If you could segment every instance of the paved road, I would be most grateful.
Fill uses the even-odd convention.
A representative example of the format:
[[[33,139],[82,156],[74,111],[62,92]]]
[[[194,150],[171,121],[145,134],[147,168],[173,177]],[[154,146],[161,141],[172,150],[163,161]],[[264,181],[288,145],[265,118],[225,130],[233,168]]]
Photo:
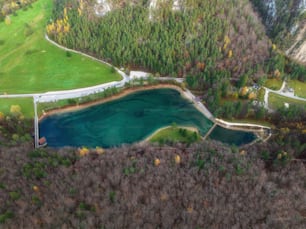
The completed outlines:
[[[51,102],[63,99],[77,98],[104,91],[105,89],[113,87],[123,87],[127,83],[136,78],[147,78],[150,73],[137,71],[132,72],[131,77],[127,75],[123,72],[117,68],[115,68],[117,72],[124,78],[120,81],[116,81],[94,86],[85,88],[81,88],[77,89],[60,91],[55,91],[43,93],[23,94],[0,95],[0,98],[20,98],[33,97],[35,106],[37,102]],[[194,104],[204,115],[215,123],[216,123],[214,116],[210,112],[201,102],[197,100],[195,95],[193,95],[188,89],[184,91],[184,96],[191,100]],[[113,66],[108,63],[78,51],[66,48],[49,39],[48,35],[45,35],[46,40],[52,44],[64,50],[79,54],[113,67]],[[256,126],[249,123],[232,123],[226,122],[226,124],[229,128],[232,126]],[[181,78],[163,77],[158,77],[157,80],[174,80],[181,83],[185,80]],[[268,95],[271,90],[266,88],[265,101],[268,101]],[[223,122],[223,120],[218,120],[218,122]],[[283,83],[283,85],[281,89],[285,88]],[[267,127],[261,126],[259,126],[265,128]]]
[[[43,93],[21,94],[12,94],[0,95],[0,98],[20,98],[33,97],[36,102],[51,102],[63,99],[68,99],[77,98],[104,91],[105,89],[113,87],[123,87],[127,81],[128,83],[130,79],[125,73],[120,70],[116,68],[115,68],[120,75],[124,78],[120,81],[115,81],[111,82],[90,87],[68,90],[59,91],[55,91]],[[48,41],[52,44],[64,50],[79,54],[87,57],[94,60],[109,65],[107,66],[112,66],[110,64],[88,55],[65,47],[60,45],[53,41],[49,39],[50,38],[46,35],[45,37],[47,41]]]
[[[264,100],[264,106],[269,112],[273,112],[273,108],[272,110],[269,106],[269,93],[271,92],[279,95],[298,100],[305,101],[306,103],[306,99],[301,97],[295,96],[293,92],[284,92],[284,90],[286,86],[286,81],[283,81],[281,88],[278,90],[274,90],[264,87],[265,91]]]
[[[127,83],[131,81],[135,78],[147,78],[150,73],[144,72],[134,72],[136,77],[133,77],[133,73],[129,76],[119,69],[115,67],[116,70],[123,78],[121,81],[115,81],[103,84],[85,88],[81,88],[77,89],[60,91],[55,91],[43,93],[21,94],[12,94],[0,95],[0,98],[33,98],[35,114],[35,146],[39,147],[38,141],[39,135],[38,121],[37,110],[36,106],[38,102],[50,102],[57,101],[62,99],[66,99],[77,98],[104,91],[108,88],[115,87],[123,87]],[[233,123],[225,122],[219,119],[215,119],[208,109],[187,89],[183,92],[185,96],[192,101],[197,108],[199,110],[208,118],[216,124],[225,124],[226,128],[231,128],[235,126],[248,126],[266,128],[270,129],[269,127],[261,126],[248,123]],[[49,37],[45,34],[45,39],[54,45],[64,50],[79,54],[112,67],[114,67],[108,63],[78,51],[66,48],[49,39]],[[174,80],[181,83],[185,80],[181,78],[163,77],[158,77],[157,80]],[[268,104],[268,95],[271,90],[266,88],[265,100],[265,104]],[[280,91],[285,87],[284,82]]]

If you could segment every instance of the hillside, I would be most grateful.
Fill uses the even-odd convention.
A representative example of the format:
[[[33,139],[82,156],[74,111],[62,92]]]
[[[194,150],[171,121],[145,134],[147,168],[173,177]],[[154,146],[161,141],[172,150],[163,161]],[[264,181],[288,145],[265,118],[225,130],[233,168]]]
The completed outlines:
[[[82,56],[58,49],[43,39],[45,31],[54,40],[68,47],[88,53],[123,68],[128,74],[131,69],[147,70],[156,76],[184,77],[186,84],[179,84],[184,90],[187,86],[196,96],[195,101],[201,101],[218,117],[230,119],[237,117],[236,122],[248,122],[252,119],[270,122],[272,135],[269,141],[238,147],[207,139],[185,144],[163,138],[159,143],[142,143],[106,149],[98,147],[91,149],[84,146],[77,148],[48,148],[33,149],[33,119],[28,119],[15,101],[6,115],[0,105],[0,228],[197,228],[291,228],[295,229],[306,228],[306,137],[306,110],[300,105],[283,106],[283,100],[278,101],[279,107],[272,113],[266,113],[264,108],[250,98],[265,80],[281,85],[283,76],[293,80],[302,95],[305,87],[306,69],[284,56],[280,48],[282,33],[277,33],[273,39],[278,45],[272,44],[266,35],[266,31],[249,0],[38,0],[26,9],[17,12],[18,7],[7,14],[2,10],[13,2],[25,3],[29,0],[0,0],[0,54],[0,94],[9,90],[9,83],[26,92],[42,86],[40,82],[42,73],[46,73],[46,66],[50,66],[49,75],[43,80],[49,89],[55,90],[54,83],[62,87],[71,79],[74,83],[80,75],[82,85],[101,83],[101,79],[111,80],[110,74],[115,78],[114,69],[107,66],[106,71],[95,72],[100,65],[91,61],[85,64]],[[17,22],[18,17],[31,19],[37,17],[41,19],[30,28],[37,28],[27,35],[22,32],[30,26],[21,21]],[[125,111],[120,104],[110,112],[106,109],[96,114],[108,113],[112,116]],[[184,109],[173,109],[182,118],[193,119]],[[117,131],[111,127],[115,134],[133,135],[132,131]],[[132,83],[135,87],[148,83],[141,79]],[[90,71],[100,78],[97,82],[87,75]],[[19,67],[14,75],[9,70],[14,64]],[[19,103],[28,106],[32,112],[33,101]],[[140,119],[146,109],[139,109],[137,113]],[[89,128],[84,122],[80,122],[82,131]],[[61,78],[52,78],[58,71],[62,71]],[[42,6],[53,1],[53,9]],[[8,50],[16,55],[5,59]],[[19,40],[11,38],[10,34],[19,34]],[[44,69],[27,76],[26,70],[33,71]],[[32,80],[38,80],[34,85],[26,86]],[[122,123],[132,124],[126,119],[121,118]],[[271,38],[274,26],[267,32]],[[2,104],[9,106],[7,100],[1,100]],[[49,61],[42,57],[50,53]],[[103,95],[114,93],[112,88]],[[11,24],[6,24],[8,18],[13,19]],[[70,100],[71,105],[75,103],[80,107],[78,102]],[[43,92],[47,87],[35,89]],[[26,78],[22,82],[18,75]],[[69,121],[62,125],[70,126]],[[155,80],[149,77],[153,85]],[[133,85],[127,85],[132,91]],[[84,96],[81,101],[88,101]]]
[[[246,103],[248,99],[252,100],[258,98],[254,93],[251,97],[239,94],[244,86],[263,85],[267,79],[277,78],[278,81],[285,78],[305,81],[306,68],[294,62],[283,54],[281,47],[274,44],[266,35],[267,31],[255,10],[256,5],[252,5],[249,0],[237,0],[233,1],[219,0],[208,1],[196,0],[182,0],[178,1],[164,0],[153,0],[147,1],[133,0],[99,0],[54,0],[54,7],[51,20],[46,29],[51,38],[65,46],[85,52],[125,69],[126,73],[136,69],[150,72],[156,76],[168,76],[185,78],[186,86],[200,95],[210,111],[217,117],[231,118],[234,116],[239,118],[254,117],[258,113],[265,114],[261,107]]]
[[[145,69],[162,75],[185,76],[189,74],[198,74],[205,82],[215,72],[228,72],[234,79],[246,72],[257,72],[264,61],[269,55],[269,43],[263,27],[248,1],[239,0],[233,1],[218,0],[210,1],[195,0],[169,1],[142,1],[138,0],[112,1],[67,0],[63,1],[55,0],[55,7],[52,18],[53,22],[48,31],[49,35],[54,39],[64,45],[91,53],[98,57],[109,61],[118,66],[122,66],[132,69]],[[63,22],[60,22],[65,18],[70,31],[65,31]]]
[[[286,1],[278,0],[251,0],[251,1],[260,14],[263,22],[267,28],[267,32],[274,42],[282,48],[288,55],[301,62],[306,63],[306,0],[290,0]]]
[[[0,228],[7,228],[157,228],[232,228],[236,227],[267,228],[305,228],[306,208],[306,195],[305,188],[306,170],[302,160],[305,156],[305,138],[291,128],[286,130],[285,120],[279,119],[279,134],[274,136],[269,143],[261,143],[240,148],[227,146],[215,141],[203,141],[194,145],[176,144],[162,146],[146,144],[124,145],[120,148],[105,149],[69,148],[53,149],[49,148],[34,150],[29,133],[32,127],[32,120],[18,121],[18,117],[0,117],[0,193]]]
[[[50,17],[52,9],[52,1],[48,0],[40,0],[36,1],[19,1],[23,3],[22,5],[11,4],[18,1],[0,1],[0,94],[15,94],[44,92],[58,90],[65,90],[91,86],[116,80],[120,80],[120,75],[113,72],[111,68],[98,62],[78,54],[73,54],[60,49],[49,42],[45,38],[45,28],[46,22]],[[9,114],[11,105],[19,105],[24,115],[28,117],[33,117],[33,100],[29,98],[18,98],[14,99],[0,99],[0,112]],[[2,17],[5,13],[5,19]]]
[[[109,150],[101,154],[102,150],[93,150],[85,156],[80,156],[80,152],[73,149],[50,150],[40,150],[32,151],[30,145],[25,144],[19,147],[3,148],[0,152],[0,200],[2,204],[0,208],[0,226],[7,228],[151,228],[249,228],[305,228],[305,202],[306,194],[304,190],[306,175],[305,166],[301,163],[295,162],[273,171],[266,169],[264,163],[254,155],[254,149],[238,153],[215,142],[205,142],[188,147],[181,145],[163,148],[149,145],[142,146],[138,145]]]

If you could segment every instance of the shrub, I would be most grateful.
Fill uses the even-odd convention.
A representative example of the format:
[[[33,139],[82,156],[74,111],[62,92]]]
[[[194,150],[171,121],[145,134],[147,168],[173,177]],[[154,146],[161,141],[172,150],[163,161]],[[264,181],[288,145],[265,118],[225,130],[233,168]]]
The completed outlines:
[[[154,161],[154,165],[157,166],[161,165],[160,164],[160,159],[156,158]]]
[[[70,51],[66,51],[66,57],[70,58],[72,55]]]
[[[11,113],[15,116],[22,114],[21,113],[21,109],[20,105],[11,105],[10,110]]]
[[[78,153],[79,151],[80,156],[84,156],[88,154],[89,153],[89,149],[85,147],[81,147],[83,148],[79,148]]]
[[[34,150],[28,153],[27,156],[32,159],[35,158],[42,158],[47,156],[47,153],[44,151],[40,149],[35,149],[37,150]]]
[[[0,183],[0,189],[6,189],[6,185],[4,183]]]
[[[112,66],[110,70],[111,73],[115,73],[116,71],[115,67]]]
[[[14,134],[13,133],[12,138],[14,141],[18,141],[19,139],[19,135],[18,134]]]
[[[96,152],[99,154],[103,154],[104,153],[104,149],[100,147],[96,147]]]
[[[180,164],[181,160],[180,156],[179,155],[175,155],[174,159],[176,164]]]
[[[21,194],[17,191],[11,191],[13,192],[9,192],[10,198],[13,200],[18,200],[20,198]]]
[[[76,105],[78,102],[78,100],[76,99],[69,99],[67,100],[69,105]]]
[[[2,121],[6,118],[5,117],[4,113],[0,112],[0,121]]]
[[[5,23],[6,25],[10,25],[11,23],[11,18],[8,16],[6,16],[5,19]]]
[[[116,192],[115,191],[111,191],[109,194],[109,199],[111,203],[114,203],[115,201],[116,196]]]
[[[32,198],[31,199],[33,204],[40,206],[42,205],[42,201],[40,199],[37,195],[32,195]]]
[[[34,31],[30,26],[26,26],[25,31],[24,29],[24,33],[25,37],[28,37],[34,33]]]
[[[85,211],[85,210],[88,211],[93,211],[94,212],[95,211],[95,207],[90,205],[83,202],[82,201],[79,205],[79,209]]]
[[[9,219],[13,218],[14,214],[9,210],[7,210],[4,214],[0,214],[0,223],[5,223],[7,219]]]
[[[34,164],[32,163],[27,163],[23,166],[22,171],[23,176],[29,179],[30,178],[34,178],[39,179],[43,178],[47,176],[47,172],[46,174],[45,169],[46,165],[44,163],[40,162],[35,162]]]
[[[123,169],[123,173],[126,175],[128,175],[133,174],[137,172],[136,164],[136,160],[133,160],[132,163],[132,165],[127,167]]]

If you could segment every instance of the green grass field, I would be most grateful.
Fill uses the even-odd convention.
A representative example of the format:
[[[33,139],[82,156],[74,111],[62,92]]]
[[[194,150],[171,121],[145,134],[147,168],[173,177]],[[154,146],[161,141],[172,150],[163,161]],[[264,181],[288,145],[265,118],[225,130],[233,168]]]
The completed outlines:
[[[306,83],[300,82],[302,81],[294,80],[290,80],[288,83],[289,87],[293,88],[296,96],[303,97],[301,98],[306,98]]]
[[[159,131],[152,136],[150,137],[149,141],[152,142],[164,143],[169,142],[174,142],[191,143],[200,140],[200,136],[197,132],[193,131],[190,130],[183,127],[169,127]]]
[[[0,99],[0,112],[2,112],[5,114],[9,114],[10,112],[11,105],[19,105],[21,108],[21,112],[24,117],[29,118],[34,117],[34,110],[33,99],[31,98],[11,98],[9,99]]]
[[[281,87],[283,82],[282,80],[274,79],[267,79],[264,85],[266,87],[273,90],[279,90]]]
[[[261,87],[258,92],[257,97],[258,101],[263,102],[264,102],[265,89],[262,87]]]
[[[303,106],[306,108],[306,102],[290,98],[283,96],[270,92],[269,95],[269,107],[272,107],[270,108],[275,109],[283,107],[285,103],[288,103],[290,107],[290,104],[293,104]]]
[[[65,51],[54,46],[44,39],[45,29],[46,24],[50,17],[50,13],[52,9],[52,0],[39,0],[33,3],[31,7],[26,10],[19,10],[15,16],[11,15],[11,23],[7,25],[4,21],[0,23],[0,94],[13,94],[42,92],[80,88],[91,86],[121,79],[120,75],[112,70],[109,66],[77,54],[71,53],[71,57],[67,56]],[[9,101],[0,99],[0,111],[5,112],[8,105]],[[22,106],[26,107],[29,102],[25,102]],[[24,102],[18,99],[16,103]]]

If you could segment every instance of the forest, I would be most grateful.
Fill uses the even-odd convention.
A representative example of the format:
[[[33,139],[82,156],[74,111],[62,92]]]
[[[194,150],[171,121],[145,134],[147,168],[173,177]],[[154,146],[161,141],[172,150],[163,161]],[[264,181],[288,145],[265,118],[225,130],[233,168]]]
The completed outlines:
[[[138,144],[110,149],[67,148],[55,149],[50,148],[34,150],[31,142],[23,138],[29,131],[32,122],[24,121],[20,126],[13,116],[10,120],[0,121],[2,133],[0,137],[7,144],[1,146],[0,151],[0,227],[9,228],[121,228],[228,228],[240,227],[245,228],[305,228],[306,224],[305,192],[306,170],[302,160],[293,153],[297,148],[303,152],[303,147],[296,144],[296,136],[289,141],[285,135],[271,140],[269,144],[261,143],[240,148],[226,146],[221,143],[209,140],[190,145],[176,143],[172,145]],[[16,132],[13,140],[9,138],[12,131]]]
[[[306,72],[306,67],[301,65],[286,57],[282,51],[267,37],[265,29],[258,16],[254,11],[254,6],[248,1],[232,1],[216,0],[212,1],[186,0],[183,10],[173,11],[170,4],[165,4],[152,11],[148,7],[149,1],[126,1],[112,2],[113,10],[101,17],[96,15],[94,11],[94,1],[62,0],[54,0],[54,7],[52,15],[52,22],[47,25],[46,29],[48,34],[51,38],[67,47],[83,51],[120,67],[124,67],[128,71],[138,69],[151,72],[156,76],[163,76],[184,77],[189,88],[203,95],[203,99],[215,116],[243,118],[251,112],[246,112],[251,108],[262,114],[260,107],[253,107],[245,101],[235,101],[239,98],[250,99],[246,96],[240,96],[239,91],[242,87],[255,84],[262,85],[267,78],[296,79],[305,82]]]
[[[236,77],[250,69],[254,68],[262,63],[268,55],[269,43],[262,26],[256,22],[258,19],[251,9],[250,4],[244,1],[202,1],[198,0],[192,1],[186,1],[186,5],[183,11],[174,11],[166,4],[152,12],[153,18],[149,19],[148,1],[139,1],[135,4],[126,5],[122,7],[116,7],[109,13],[102,17],[97,17],[92,10],[91,1],[66,0],[62,1],[56,0],[52,18],[53,22],[47,29],[49,36],[65,46],[85,51],[110,62],[117,66],[123,66],[129,69],[139,68],[148,70],[158,75],[166,75],[182,77],[188,74],[201,73],[201,78],[197,81],[209,81],[208,77],[216,72],[229,71],[231,76]],[[63,18],[70,26],[68,31],[64,29]]]
[[[49,148],[33,150],[33,120],[24,119],[19,111],[7,115],[0,112],[0,203],[0,227],[7,228],[278,228],[306,228],[306,171],[305,166],[306,154],[306,113],[302,105],[276,109],[274,113],[268,114],[262,107],[254,105],[248,95],[238,92],[240,88],[257,83],[261,85],[266,78],[287,77],[305,82],[306,68],[289,59],[268,38],[248,0],[215,0],[211,1],[185,0],[187,5],[183,11],[172,11],[166,3],[149,18],[148,1],[113,1],[113,10],[102,17],[96,16],[93,10],[94,0],[55,0],[51,19],[46,25],[46,31],[51,38],[68,47],[83,51],[128,70],[139,69],[150,71],[156,76],[166,76],[185,77],[187,87],[197,93],[215,115],[227,118],[249,118],[248,108],[253,108],[253,117],[267,121],[273,127],[270,141],[239,147],[228,145],[208,139],[192,144],[173,143],[159,144],[150,143],[123,145],[119,148],[104,149],[100,148],[90,149],[85,147],[53,149]],[[16,2],[0,0],[2,10],[7,2]],[[7,15],[1,12],[0,20],[5,20]]]
[[[295,33],[295,25],[299,25],[301,21],[305,18],[305,12],[301,12],[300,5],[303,0],[292,0],[282,1],[278,0],[274,1],[274,11],[276,12],[271,13],[272,10],[266,2],[261,0],[250,0],[260,15],[264,24],[266,25],[268,34],[274,41],[276,43],[285,49],[291,43]]]

